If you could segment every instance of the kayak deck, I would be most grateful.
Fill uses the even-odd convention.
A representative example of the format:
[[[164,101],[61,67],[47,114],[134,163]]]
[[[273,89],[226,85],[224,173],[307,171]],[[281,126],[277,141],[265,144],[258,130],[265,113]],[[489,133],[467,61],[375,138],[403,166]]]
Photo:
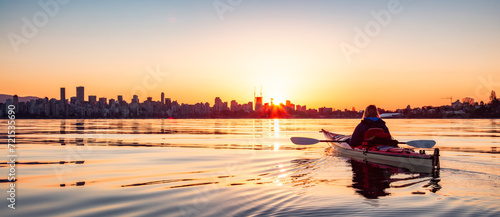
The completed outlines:
[[[322,132],[327,140],[331,140],[335,142],[328,142],[329,145],[336,148],[342,155],[359,160],[367,161],[389,165],[408,169],[413,172],[419,172],[432,173],[439,169],[439,150],[436,148],[433,155],[429,155],[421,152],[416,152],[412,149],[398,147],[386,145],[376,145],[368,147],[362,146],[353,148],[345,142],[350,136],[332,133],[322,129]]]

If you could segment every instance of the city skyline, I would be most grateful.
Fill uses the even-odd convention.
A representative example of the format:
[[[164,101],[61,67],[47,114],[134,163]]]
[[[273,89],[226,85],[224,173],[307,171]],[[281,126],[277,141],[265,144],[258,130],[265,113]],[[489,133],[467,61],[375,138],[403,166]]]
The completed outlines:
[[[109,100],[113,100],[117,102],[122,102],[132,103],[135,99],[135,103],[140,103],[148,101],[161,102],[163,105],[166,99],[172,100],[172,97],[165,97],[165,92],[161,92],[159,100],[156,100],[155,96],[146,96],[142,98],[136,95],[131,96],[129,100],[123,97],[125,95],[119,94],[115,97],[111,97],[96,95],[85,94],[85,86],[76,86],[74,96],[67,98],[66,87],[60,87],[59,97],[37,96],[33,95],[27,96],[19,96],[15,93],[10,96],[17,96],[20,98],[24,97],[33,98],[33,97],[41,99],[45,98],[49,99],[54,99],[61,101],[62,99],[67,100],[67,104],[71,100],[83,102],[98,102],[101,100],[105,100],[107,105]],[[263,97],[262,86],[259,93],[254,91],[254,98],[247,102],[253,103],[253,110],[258,110],[259,106],[268,105],[287,105],[287,107],[292,100],[283,98],[282,99],[268,98],[269,101],[265,102]],[[442,100],[450,100],[450,103],[444,103],[440,106],[450,105],[456,102],[463,102],[471,100],[473,102],[482,102],[487,103],[489,99],[485,101],[476,99],[472,97],[457,98],[451,97],[439,98]],[[326,105],[324,105],[317,107],[310,107],[305,104],[296,104],[299,106],[306,106],[310,109],[331,108],[334,110],[354,110],[352,111],[360,110],[364,110],[364,107],[357,107],[353,106],[344,108],[337,108]],[[408,106],[420,107],[431,106],[437,106],[435,105],[412,105],[408,104]],[[193,103],[191,104],[202,103],[208,103],[212,105],[216,105],[209,102],[208,100]],[[174,99],[183,104],[190,104],[189,102],[185,102],[180,99]],[[223,102],[227,104],[234,101],[238,102],[237,100],[233,99]],[[404,107],[394,109],[392,108],[386,108],[379,106],[381,108],[390,110],[396,110]],[[222,98],[214,95],[215,101]],[[4,103],[7,101],[3,100],[0,103]],[[8,95],[7,93],[2,95]]]
[[[1,1],[0,3],[0,36],[0,69],[6,78],[0,86],[0,93],[23,96],[34,95],[55,98],[59,93],[50,87],[86,86],[90,95],[100,95],[109,98],[121,94],[127,99],[136,94],[143,98],[166,92],[172,97],[191,104],[216,97],[246,101],[252,98],[250,91],[255,86],[264,86],[265,99],[273,98],[279,101],[287,99],[317,108],[323,106],[338,108],[362,108],[371,103],[391,110],[407,106],[436,106],[448,103],[445,97],[457,98],[472,97],[479,101],[486,101],[490,90],[500,91],[500,65],[496,64],[500,56],[500,27],[496,21],[500,19],[500,2],[494,1],[473,2],[469,1],[359,1],[355,4],[345,1],[289,1],[285,4],[275,1],[216,1],[195,1],[191,2],[179,1],[105,1]],[[72,96],[74,89],[68,89],[67,94]],[[228,9],[221,11],[221,4]]]
[[[116,98],[110,97],[104,97],[96,95],[85,95],[85,86],[77,86],[74,96],[67,98],[66,87],[59,87],[60,91],[59,98],[39,97],[34,97],[40,99],[55,100],[59,102],[68,104],[70,103],[74,104],[83,103],[111,105],[111,102],[118,104],[125,103],[137,103],[135,104],[150,102],[155,102],[163,104],[174,102],[177,103],[178,99],[173,100],[169,97],[165,97],[165,92],[160,92],[160,100],[155,100],[154,96],[146,96],[145,100],[136,95],[131,96],[130,101],[123,98],[123,95],[116,95]],[[194,104],[204,103],[208,105],[213,105],[214,108],[223,106],[232,111],[233,106],[245,106],[250,103],[250,111],[257,111],[266,106],[277,106],[288,107],[292,106],[294,110],[302,110],[299,108],[316,110],[321,109],[329,109],[335,111],[352,111],[365,110],[361,106],[358,110],[354,105],[350,108],[338,108],[323,106],[315,108],[316,107],[309,107],[304,104],[294,104],[291,100],[285,99],[282,101],[277,101],[273,98],[269,98],[268,102],[263,101],[263,97],[262,86],[259,93],[254,89],[254,98],[246,104],[239,104],[236,100],[232,99],[224,102],[220,97],[215,96],[215,102],[212,104],[208,101],[202,102],[204,101],[197,102]],[[450,105],[457,103],[466,103],[472,105],[481,103],[481,105],[488,103],[488,101],[478,101],[471,97],[465,97],[461,99],[450,97],[440,98],[443,99],[450,100]],[[26,96],[11,95],[14,99],[7,98],[0,103],[7,103],[11,100],[22,102],[19,98],[26,97]],[[489,102],[492,102],[492,97],[496,100],[495,90],[491,90],[489,97]],[[417,108],[433,106],[427,105],[423,106],[414,106]],[[387,111],[399,110],[403,108],[398,108],[396,109],[388,109]],[[180,104],[190,105],[189,103],[183,102],[181,100]],[[28,98],[32,98],[35,96],[27,96]],[[384,110],[388,108],[378,107]],[[25,102],[29,102],[31,100],[25,100]],[[447,106],[445,104],[439,106]],[[412,106],[408,104],[408,107]]]
[[[94,103],[98,102],[102,99],[106,100],[106,105],[108,100],[112,100],[118,103],[124,102],[129,103],[141,103],[149,101],[159,102],[164,105],[167,100],[173,100],[169,97],[165,97],[165,92],[160,92],[160,100],[155,100],[154,96],[146,96],[146,99],[141,101],[140,97],[134,94],[130,99],[130,101],[123,99],[123,94],[116,95],[116,98],[110,97],[100,97],[97,95],[87,95],[87,101],[85,95],[85,86],[77,86],[76,91],[74,96],[67,98],[66,95],[66,87],[60,87],[60,93],[59,98],[50,97],[37,97],[40,99],[47,98],[50,100],[54,99],[63,102],[68,103],[74,101],[74,103],[81,102],[87,102]],[[265,105],[290,105],[291,100],[286,99],[282,101],[278,101],[273,98],[269,98],[269,102],[264,102],[262,95],[262,88],[259,94],[254,93],[254,99],[248,102],[254,104],[253,110],[259,110],[259,108]],[[218,100],[222,103],[228,104],[230,102],[232,103],[237,101],[233,99],[224,102],[220,97],[215,96],[215,102],[213,105],[215,106]],[[15,94],[12,96],[22,97]],[[180,102],[183,104],[187,104],[189,103]],[[208,100],[204,102],[209,103]],[[1,104],[6,102],[0,102]],[[196,102],[199,103],[204,103],[202,102]]]
[[[60,98],[32,98],[27,101],[21,101],[22,97],[16,95],[6,99],[4,103],[0,102],[0,118],[7,117],[9,109],[13,110],[18,118],[123,118],[233,118],[270,118],[274,119],[289,118],[362,118],[363,110],[357,110],[353,106],[351,110],[346,109],[342,110],[329,107],[309,108],[305,105],[295,105],[290,100],[286,100],[286,104],[280,103],[274,103],[272,98],[265,104],[262,100],[262,92],[254,95],[254,100],[247,103],[239,104],[236,100],[224,101],[219,97],[215,97],[213,107],[209,102],[192,104],[180,103],[167,97],[163,91],[161,95],[161,100],[154,102],[152,96],[143,101],[135,94],[129,103],[119,94],[116,101],[114,98],[98,97],[94,95],[87,95],[89,100],[85,101],[85,86],[76,86],[76,96],[66,99],[66,87],[60,87]],[[451,105],[435,107],[429,106],[412,108],[411,106],[393,111],[379,107],[380,117],[391,118],[497,118],[500,113],[500,101],[496,96],[496,92],[492,90],[489,97],[490,102],[476,102],[473,98],[469,97],[453,102],[451,98],[445,98],[450,100]]]

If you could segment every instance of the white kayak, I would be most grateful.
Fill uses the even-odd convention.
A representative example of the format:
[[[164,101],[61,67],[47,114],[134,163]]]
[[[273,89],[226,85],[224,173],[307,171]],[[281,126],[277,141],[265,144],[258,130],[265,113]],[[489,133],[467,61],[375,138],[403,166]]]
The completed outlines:
[[[434,148],[434,155],[425,154],[425,151],[421,151],[417,152],[412,149],[405,148],[386,145],[379,145],[361,146],[353,148],[345,142],[350,136],[333,133],[322,129],[321,131],[327,140],[329,145],[335,148],[344,156],[353,158],[359,160],[383,164],[407,169],[412,172],[429,173],[434,173],[438,172],[440,167],[439,162],[439,148]]]

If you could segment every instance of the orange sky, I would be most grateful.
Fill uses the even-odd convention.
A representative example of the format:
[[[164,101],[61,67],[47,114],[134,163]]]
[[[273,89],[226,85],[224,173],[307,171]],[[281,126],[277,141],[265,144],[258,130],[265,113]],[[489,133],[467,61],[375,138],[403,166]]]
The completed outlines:
[[[0,38],[0,69],[3,78],[0,82],[0,93],[59,98],[59,87],[66,87],[68,97],[75,95],[76,86],[85,86],[85,95],[114,98],[121,93],[128,102],[133,94],[138,94],[142,100],[149,96],[158,101],[161,92],[180,103],[213,102],[217,95],[225,101],[236,100],[241,103],[252,101],[254,88],[262,85],[265,101],[272,97],[315,108],[325,106],[340,109],[355,107],[360,110],[370,103],[388,109],[403,108],[410,103],[413,107],[449,104],[449,100],[440,98],[452,96],[455,100],[470,97],[487,102],[490,90],[500,91],[500,28],[498,24],[500,3],[464,3],[456,5],[451,1],[437,3],[429,1],[415,2],[401,1],[399,14],[392,14],[388,25],[380,29],[379,34],[368,38],[370,43],[348,59],[341,49],[341,43],[354,45],[357,35],[356,28],[362,29],[376,21],[371,12],[390,11],[386,2],[365,2],[355,6],[343,1],[314,3],[297,1],[282,5],[276,1],[247,1],[224,13],[222,21],[212,4],[177,1],[161,3],[143,3],[116,1],[103,3],[93,2],[71,2],[60,7],[56,14],[48,19],[47,25],[38,28],[37,34],[15,50],[9,37]],[[23,17],[32,18],[34,14],[43,9],[35,2],[4,2],[0,7],[0,33],[4,36],[14,33],[22,36]],[[156,66],[160,68],[156,80],[145,68]]]

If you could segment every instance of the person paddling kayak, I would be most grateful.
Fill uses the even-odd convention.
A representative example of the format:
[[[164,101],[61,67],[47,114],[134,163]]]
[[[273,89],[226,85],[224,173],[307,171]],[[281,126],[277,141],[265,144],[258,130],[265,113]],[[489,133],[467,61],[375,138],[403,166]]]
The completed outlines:
[[[380,117],[377,107],[374,105],[369,105],[365,110],[361,123],[358,124],[353,133],[351,139],[347,141],[351,147],[361,146],[367,138],[373,136],[366,135],[368,130],[374,128],[378,128],[379,132],[377,133],[386,133],[383,136],[390,138],[389,130],[384,121]],[[373,131],[376,132],[378,131]]]

